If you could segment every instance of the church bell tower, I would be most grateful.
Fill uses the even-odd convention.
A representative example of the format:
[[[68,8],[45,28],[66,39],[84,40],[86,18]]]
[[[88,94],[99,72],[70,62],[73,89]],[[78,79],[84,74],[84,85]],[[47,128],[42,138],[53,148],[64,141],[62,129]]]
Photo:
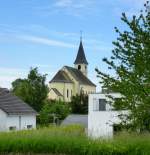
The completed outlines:
[[[74,63],[76,69],[80,70],[87,78],[88,70],[88,63],[86,59],[86,57],[84,51],[83,45],[82,42],[82,37],[80,40],[80,43],[78,51],[77,56]]]

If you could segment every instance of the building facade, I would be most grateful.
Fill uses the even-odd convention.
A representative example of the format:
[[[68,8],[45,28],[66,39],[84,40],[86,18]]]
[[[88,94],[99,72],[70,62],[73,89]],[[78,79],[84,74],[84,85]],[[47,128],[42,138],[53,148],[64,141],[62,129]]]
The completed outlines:
[[[81,93],[82,92],[85,94],[93,93],[96,92],[96,86],[88,77],[88,63],[86,59],[82,42],[82,40],[81,39],[78,51],[77,56],[74,63],[74,67],[67,66],[61,67],[63,68],[59,70],[49,83],[49,88],[50,90],[48,96],[49,99],[54,99],[59,100],[59,99],[69,102],[71,101],[71,97]]]
[[[12,94],[12,93],[5,89],[1,88],[0,89],[0,131],[20,130],[31,129],[37,128],[36,127],[36,118],[37,112],[31,108],[28,104],[25,103],[20,99]]]
[[[105,138],[109,138],[113,137],[115,124],[116,125],[119,124],[121,121],[119,117],[120,114],[128,114],[128,111],[119,111],[113,110],[113,107],[108,103],[112,100],[107,96],[109,95],[114,98],[116,99],[121,97],[121,94],[119,93],[98,93],[96,94],[90,94],[89,97],[88,117],[88,135],[91,137],[96,138],[103,137]]]

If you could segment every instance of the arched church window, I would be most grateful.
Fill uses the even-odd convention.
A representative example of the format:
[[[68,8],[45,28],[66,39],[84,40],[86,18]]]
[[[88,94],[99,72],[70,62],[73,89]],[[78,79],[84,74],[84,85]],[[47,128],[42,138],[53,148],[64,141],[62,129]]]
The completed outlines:
[[[67,88],[67,99],[69,96],[69,90]]]
[[[85,66],[85,71],[87,68],[87,66]]]
[[[81,70],[81,65],[78,65],[78,70]]]

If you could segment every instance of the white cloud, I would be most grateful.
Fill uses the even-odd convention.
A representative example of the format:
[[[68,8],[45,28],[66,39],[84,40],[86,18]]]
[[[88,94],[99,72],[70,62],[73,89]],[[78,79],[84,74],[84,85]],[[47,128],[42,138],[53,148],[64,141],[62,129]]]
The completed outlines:
[[[54,5],[58,7],[68,7],[72,5],[73,1],[71,0],[58,0]]]
[[[118,14],[116,15],[121,16],[122,12],[125,12],[128,17],[133,17],[133,15],[138,15],[140,14],[140,10],[144,8],[143,7],[145,3],[147,0],[117,0],[116,4],[116,8],[115,6],[114,9],[115,14]],[[123,10],[122,8],[121,6],[123,6]]]
[[[41,6],[34,6],[33,8],[38,15],[43,16],[48,16],[54,14],[61,13],[65,14],[79,17],[83,17],[88,14],[90,14],[96,11],[95,4],[99,2],[96,0],[57,0],[55,1],[53,2],[55,3],[51,3]]]
[[[63,47],[68,48],[72,48],[75,46],[72,44],[61,41],[50,39],[42,37],[27,35],[17,35],[16,38],[26,41],[34,43],[47,45],[52,46]]]
[[[11,88],[11,83],[18,78],[25,78],[26,74],[27,74],[27,70],[18,68],[1,67],[0,68],[0,87]]]

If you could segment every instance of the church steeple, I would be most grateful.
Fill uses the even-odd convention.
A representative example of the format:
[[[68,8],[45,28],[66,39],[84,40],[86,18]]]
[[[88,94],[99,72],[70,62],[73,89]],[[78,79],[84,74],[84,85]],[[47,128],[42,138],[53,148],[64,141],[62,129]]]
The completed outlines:
[[[86,59],[83,46],[82,41],[81,39],[80,43],[77,55],[76,59],[74,63],[75,64],[84,64],[88,65],[88,63]]]
[[[83,46],[82,41],[82,36],[80,39],[80,43],[78,51],[74,64],[75,64],[75,68],[76,68],[82,72],[86,77],[87,75],[87,67],[88,63],[85,55]]]

